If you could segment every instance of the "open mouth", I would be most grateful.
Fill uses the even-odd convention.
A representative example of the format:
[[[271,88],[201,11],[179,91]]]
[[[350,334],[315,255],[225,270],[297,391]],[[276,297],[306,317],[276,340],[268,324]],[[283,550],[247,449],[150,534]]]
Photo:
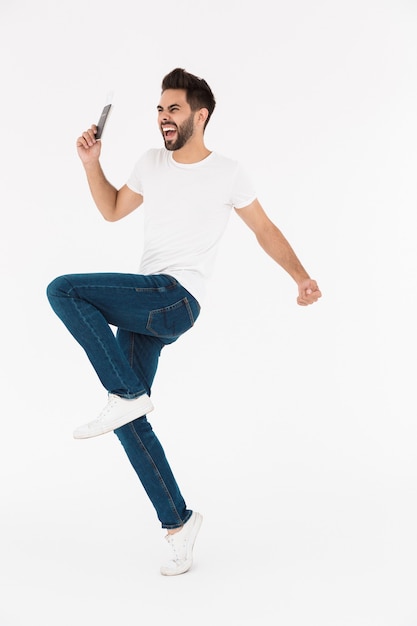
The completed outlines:
[[[164,125],[161,127],[164,138],[168,140],[172,140],[174,137],[177,131],[176,127],[173,125]]]

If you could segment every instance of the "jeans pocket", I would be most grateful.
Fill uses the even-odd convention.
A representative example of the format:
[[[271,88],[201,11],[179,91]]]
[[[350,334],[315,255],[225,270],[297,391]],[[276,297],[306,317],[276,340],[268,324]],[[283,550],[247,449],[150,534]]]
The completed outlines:
[[[195,319],[187,297],[169,306],[162,308],[150,311],[147,323],[147,330],[154,335],[161,338],[170,339],[175,339],[188,330],[194,325]]]

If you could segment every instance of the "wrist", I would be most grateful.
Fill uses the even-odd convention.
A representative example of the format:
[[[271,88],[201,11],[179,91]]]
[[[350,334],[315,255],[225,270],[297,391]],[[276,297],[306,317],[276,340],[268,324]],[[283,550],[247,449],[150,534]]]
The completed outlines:
[[[101,169],[99,160],[100,159],[96,158],[90,160],[82,161],[83,166],[86,171],[90,171],[99,170]]]
[[[308,273],[304,271],[303,271],[294,276],[293,277],[297,285],[299,286],[306,282],[307,281],[311,280],[311,279]]]

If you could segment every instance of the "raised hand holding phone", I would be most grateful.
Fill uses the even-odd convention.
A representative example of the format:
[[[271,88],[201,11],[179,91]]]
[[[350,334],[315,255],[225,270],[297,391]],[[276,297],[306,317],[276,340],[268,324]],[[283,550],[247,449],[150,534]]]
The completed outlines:
[[[100,140],[107,120],[112,106],[112,104],[108,104],[104,106],[104,107],[97,125],[97,130],[95,134],[95,138],[96,140]]]
[[[104,107],[97,125],[93,124],[88,130],[84,131],[78,139],[76,144],[78,153],[81,160],[86,164],[99,159],[101,148],[101,139],[105,125],[109,116],[112,106],[110,94],[107,95],[107,103]]]

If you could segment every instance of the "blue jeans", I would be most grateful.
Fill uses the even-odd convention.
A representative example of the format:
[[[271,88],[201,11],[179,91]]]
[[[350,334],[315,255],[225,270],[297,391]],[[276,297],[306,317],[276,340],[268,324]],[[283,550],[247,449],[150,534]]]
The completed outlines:
[[[52,308],[85,351],[100,380],[107,391],[125,398],[135,398],[145,393],[150,394],[161,351],[164,346],[174,342],[182,334],[192,327],[200,312],[200,306],[193,296],[172,277],[164,274],[150,275],[108,273],[62,275],[52,281],[47,289],[47,295]],[[163,528],[171,529],[179,527],[189,519],[191,511],[187,509],[162,447],[146,417],[142,416],[115,431],[130,461],[155,508]],[[117,327],[117,334],[113,332],[111,326]]]

